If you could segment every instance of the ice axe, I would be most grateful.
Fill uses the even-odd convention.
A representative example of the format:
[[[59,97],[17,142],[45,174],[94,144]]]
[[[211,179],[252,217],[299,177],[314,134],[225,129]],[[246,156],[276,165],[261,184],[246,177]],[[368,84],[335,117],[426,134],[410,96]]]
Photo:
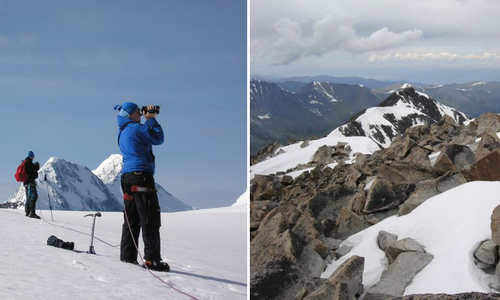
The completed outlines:
[[[91,239],[90,247],[88,252],[91,254],[96,254],[95,249],[94,251],[93,241],[94,237],[95,225],[96,217],[101,217],[101,213],[99,212],[94,213],[96,214],[88,214],[83,217],[93,216],[94,217],[93,222],[92,228]]]

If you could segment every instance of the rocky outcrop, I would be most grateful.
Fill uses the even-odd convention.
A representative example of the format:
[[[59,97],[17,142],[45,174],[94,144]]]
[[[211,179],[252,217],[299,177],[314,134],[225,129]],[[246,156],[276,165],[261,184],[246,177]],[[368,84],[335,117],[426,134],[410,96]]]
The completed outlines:
[[[500,132],[500,115],[495,113],[485,113],[478,118],[474,120],[472,126],[476,127],[475,131],[478,137],[480,136],[486,131]]]
[[[491,217],[491,224],[492,238],[493,242],[497,245],[500,245],[500,205],[494,209],[492,214]]]
[[[282,146],[280,143],[276,142],[273,143],[268,145],[259,150],[257,153],[250,158],[250,164],[251,166],[256,164],[269,158],[272,157],[276,156],[277,154],[278,149]]]
[[[496,300],[500,299],[500,294],[494,293],[486,293],[472,292],[470,293],[464,293],[451,295],[445,294],[429,294],[413,295],[409,295],[402,297],[395,297],[391,300]]]
[[[371,226],[364,218],[357,214],[346,208],[342,208],[338,217],[337,218],[335,223],[336,227],[336,236],[341,239],[345,239],[351,235]]]
[[[413,252],[406,252],[400,254],[394,262],[390,265],[386,271],[384,271],[379,282],[367,290],[364,300],[386,300],[403,295],[406,288],[411,282],[415,275],[419,273],[422,269],[432,261],[433,256],[429,254]]]
[[[421,181],[432,179],[436,177],[436,175],[432,169],[425,168],[420,164],[415,163],[407,161],[386,161],[382,166],[379,171],[378,176],[382,178],[398,185],[407,184],[413,184],[417,183]]]
[[[483,242],[475,252],[474,255],[479,261],[487,265],[494,266],[499,263],[499,246],[496,244],[491,240],[487,240]]]
[[[498,149],[500,149],[500,140],[495,132],[490,129],[489,130],[485,130],[481,137],[481,141],[480,141],[476,151],[475,152],[475,161],[477,161],[485,156],[492,151]]]
[[[371,213],[379,211],[386,210],[398,207],[401,201],[401,199],[398,194],[399,194],[396,186],[391,182],[382,178],[377,178],[372,185],[368,193],[368,194],[364,209],[364,213]]]
[[[467,146],[455,144],[448,144],[443,147],[440,154],[437,159],[434,165],[434,170],[439,174],[444,174],[450,171],[460,171],[469,168],[473,163],[475,158],[473,153],[471,149]]]
[[[363,289],[362,278],[364,267],[364,257],[352,256],[337,268],[335,272],[331,275],[326,283],[318,289],[302,299],[305,300],[340,299],[355,299],[355,297],[361,295]]]
[[[408,252],[425,253],[425,251],[422,245],[421,245],[413,239],[409,238],[406,238],[389,245],[388,246],[385,251],[387,257],[390,264],[394,262],[400,254],[404,252]]]
[[[477,180],[500,180],[500,149],[493,149],[496,138],[483,128],[479,133],[480,123],[495,128],[496,117],[484,116],[464,127],[450,118],[445,118],[431,125],[421,125],[408,128],[404,135],[396,136],[391,146],[372,155],[356,154],[354,162],[346,159],[350,153],[349,145],[343,143],[322,147],[310,162],[275,174],[254,176],[250,186],[251,290],[251,299],[313,299],[314,294],[321,299],[325,294],[329,298],[349,295],[346,283],[327,284],[327,279],[317,278],[327,264],[347,254],[352,249],[347,244],[340,246],[342,240],[395,214],[408,214],[428,199],[468,181]],[[419,268],[403,270],[406,262],[420,266],[427,264],[431,256],[417,242],[406,239],[399,241],[389,233],[380,233],[377,241],[380,248],[387,252],[390,274],[399,274],[401,281],[390,296],[396,298]],[[440,156],[431,167],[429,155],[440,151]],[[476,254],[478,259],[489,261],[482,247]],[[492,217],[492,229],[500,226],[500,216]],[[491,151],[476,161],[474,151]],[[305,168],[314,168],[292,177],[287,174]],[[500,234],[493,230],[493,241],[500,242]],[[334,161],[338,163],[333,167],[325,166]],[[474,142],[481,137],[484,144]],[[382,290],[372,290],[374,296]],[[383,280],[392,281],[388,275]],[[498,127],[500,132],[500,117]]]
[[[468,174],[470,181],[476,180],[483,181],[500,181],[500,168],[497,166],[500,166],[500,150],[494,150],[489,153],[479,160],[472,165]]]
[[[381,250],[385,252],[389,246],[391,246],[396,242],[398,238],[397,235],[392,234],[385,231],[380,231],[378,237],[377,242],[378,240],[378,245]]]
[[[399,215],[404,215],[408,214],[420,205],[430,198],[467,182],[466,178],[460,173],[451,171],[436,179],[429,180],[423,181],[417,184],[415,190],[407,200],[400,206],[399,211]]]

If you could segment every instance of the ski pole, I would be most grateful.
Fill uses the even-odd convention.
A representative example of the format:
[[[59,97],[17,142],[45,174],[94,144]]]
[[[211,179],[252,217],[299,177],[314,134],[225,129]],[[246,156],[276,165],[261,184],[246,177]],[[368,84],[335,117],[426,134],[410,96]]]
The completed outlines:
[[[83,217],[92,216],[94,217],[93,222],[91,236],[91,242],[89,250],[90,255],[91,254],[96,254],[95,249],[94,251],[93,241],[94,237],[95,225],[96,217],[101,217],[101,213],[99,212],[94,213],[96,214],[88,214]]]
[[[53,222],[54,221],[53,219],[53,215],[52,210],[51,201],[49,193],[49,187],[48,182],[46,177],[46,173],[44,176],[44,180],[46,184],[47,188],[47,194],[49,202],[49,206],[51,214],[51,218]]]

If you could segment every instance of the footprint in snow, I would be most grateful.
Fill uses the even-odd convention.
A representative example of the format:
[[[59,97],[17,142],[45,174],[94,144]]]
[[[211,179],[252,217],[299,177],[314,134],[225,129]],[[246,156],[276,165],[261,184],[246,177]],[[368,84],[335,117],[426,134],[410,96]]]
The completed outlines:
[[[86,270],[87,270],[87,266],[82,262],[81,261],[73,260],[73,265],[81,269]]]
[[[103,276],[99,276],[95,277],[90,275],[88,277],[97,281],[105,283],[107,282],[105,278]]]

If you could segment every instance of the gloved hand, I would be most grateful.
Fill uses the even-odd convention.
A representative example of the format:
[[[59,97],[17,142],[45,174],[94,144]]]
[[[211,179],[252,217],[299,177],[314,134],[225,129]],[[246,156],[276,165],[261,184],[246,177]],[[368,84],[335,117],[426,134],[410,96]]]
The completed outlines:
[[[152,113],[146,112],[153,109],[154,109],[154,105],[147,105],[147,109],[148,110],[144,111],[144,116],[148,121],[151,118],[156,118],[157,113]]]

